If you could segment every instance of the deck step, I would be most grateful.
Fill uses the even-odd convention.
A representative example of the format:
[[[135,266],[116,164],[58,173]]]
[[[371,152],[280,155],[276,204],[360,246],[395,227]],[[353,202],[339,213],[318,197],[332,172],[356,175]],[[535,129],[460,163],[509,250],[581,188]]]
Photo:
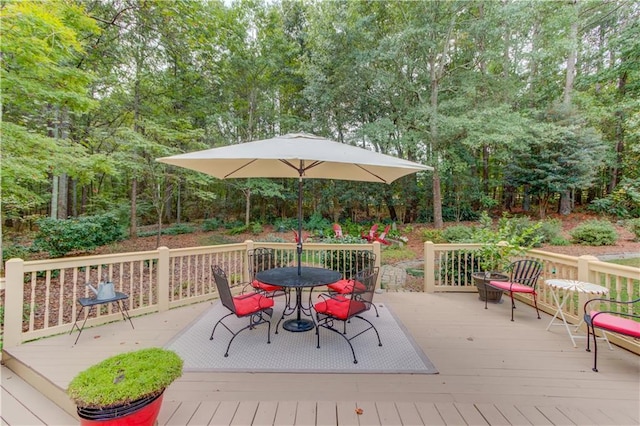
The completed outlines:
[[[2,379],[1,384],[1,392],[2,407],[1,414],[2,424],[12,425],[27,425],[31,426],[44,425],[78,425],[78,420],[69,414],[9,369],[3,365],[1,368]]]

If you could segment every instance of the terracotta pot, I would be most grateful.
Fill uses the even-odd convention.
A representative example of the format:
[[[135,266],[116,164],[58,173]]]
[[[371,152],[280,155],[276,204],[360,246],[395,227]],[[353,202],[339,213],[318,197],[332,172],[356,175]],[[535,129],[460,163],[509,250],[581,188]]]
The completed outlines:
[[[485,301],[493,303],[499,303],[502,298],[503,291],[486,285],[490,281],[509,281],[509,276],[501,273],[491,272],[489,278],[486,277],[484,272],[479,272],[471,274],[478,291],[480,301]]]
[[[104,409],[94,409],[78,407],[77,411],[80,418],[80,426],[154,426],[161,407],[163,396],[163,392],[156,396],[135,401],[125,406],[115,407]]]

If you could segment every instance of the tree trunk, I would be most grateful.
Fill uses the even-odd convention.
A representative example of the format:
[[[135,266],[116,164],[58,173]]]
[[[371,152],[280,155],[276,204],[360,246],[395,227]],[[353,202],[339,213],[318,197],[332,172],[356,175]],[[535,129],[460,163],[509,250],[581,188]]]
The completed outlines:
[[[137,178],[133,177],[131,184],[131,206],[130,211],[131,209],[130,222],[130,233],[129,231],[130,238],[135,239],[137,238]]]
[[[572,210],[571,205],[571,200],[570,191],[568,190],[564,190],[566,191],[561,192],[560,196],[559,207],[559,214],[562,215],[566,216],[570,214]]]

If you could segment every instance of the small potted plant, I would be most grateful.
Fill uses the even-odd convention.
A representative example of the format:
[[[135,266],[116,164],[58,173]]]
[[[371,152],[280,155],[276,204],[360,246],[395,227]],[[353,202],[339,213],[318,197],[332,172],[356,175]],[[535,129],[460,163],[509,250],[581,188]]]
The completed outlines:
[[[504,217],[499,221],[498,230],[493,230],[491,218],[484,211],[480,220],[482,226],[474,232],[472,241],[483,245],[473,252],[479,271],[472,274],[474,282],[478,289],[479,296],[481,301],[501,302],[502,294],[501,290],[487,286],[488,281],[505,281],[509,279],[508,268],[515,257],[523,255],[528,250],[540,242],[540,237],[537,232],[541,225],[538,223],[518,228],[515,222],[511,221]]]
[[[159,412],[164,391],[171,383],[182,375],[183,360],[173,351],[157,348],[148,348],[113,356],[81,372],[70,382],[67,393],[76,404],[81,425],[153,425]]]

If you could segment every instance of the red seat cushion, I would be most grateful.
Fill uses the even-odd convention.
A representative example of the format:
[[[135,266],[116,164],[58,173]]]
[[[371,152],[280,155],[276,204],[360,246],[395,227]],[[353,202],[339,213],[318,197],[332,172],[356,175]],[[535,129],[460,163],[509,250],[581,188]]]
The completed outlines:
[[[535,293],[535,291],[532,287],[517,283],[506,282],[500,281],[490,281],[490,286],[506,291],[510,291],[518,293]]]
[[[268,308],[272,307],[274,303],[273,299],[269,298],[257,293],[249,295],[243,295],[237,296],[233,298],[236,312],[236,315],[240,316],[244,316]]]
[[[367,289],[364,284],[358,281],[352,280],[342,279],[334,283],[327,286],[330,290],[342,294],[349,294],[355,291],[356,292],[363,292]]]
[[[282,290],[284,289],[280,286],[277,286],[264,283],[257,280],[252,281],[252,286],[257,289],[267,292],[283,291]]]
[[[640,323],[629,318],[624,318],[613,314],[603,313],[598,314],[598,311],[591,311],[590,315],[593,320],[594,326],[608,330],[637,338],[640,338]]]
[[[327,299],[314,305],[314,308],[318,313],[328,315],[341,320],[345,320],[352,316],[367,309],[364,303],[360,301],[355,301],[342,296],[335,296],[337,297]]]

